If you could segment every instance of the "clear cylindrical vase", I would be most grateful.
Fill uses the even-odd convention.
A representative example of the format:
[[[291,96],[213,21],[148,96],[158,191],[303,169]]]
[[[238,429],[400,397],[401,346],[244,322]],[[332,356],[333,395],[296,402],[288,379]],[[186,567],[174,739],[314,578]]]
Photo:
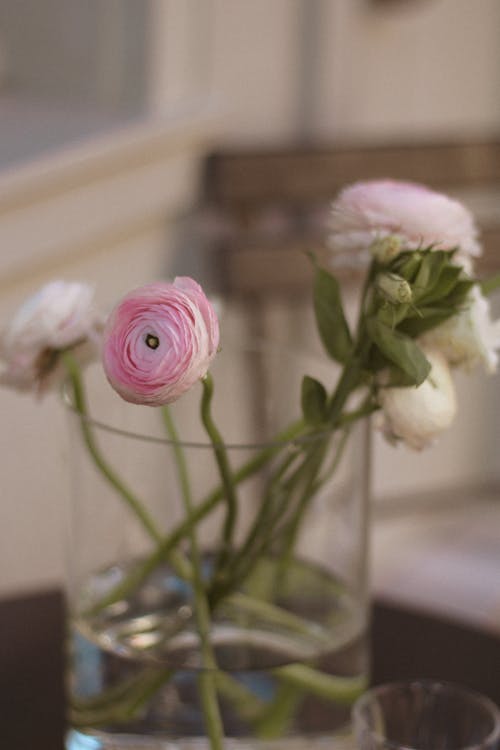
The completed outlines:
[[[214,398],[205,402],[205,422],[200,416],[201,382],[171,408],[153,408],[127,404],[113,392],[99,367],[93,366],[67,387],[73,480],[68,561],[68,594],[70,617],[67,750],[125,748],[153,749],[210,745],[200,676],[208,673],[227,746],[278,748],[282,740],[301,746],[328,743],[349,730],[350,707],[366,688],[368,667],[366,590],[369,445],[366,421],[352,419],[347,411],[334,429],[305,424],[300,409],[301,380],[306,373],[322,381],[330,390],[335,380],[331,365],[270,347],[260,346],[221,352],[213,368]],[[207,431],[207,413],[213,429]]]

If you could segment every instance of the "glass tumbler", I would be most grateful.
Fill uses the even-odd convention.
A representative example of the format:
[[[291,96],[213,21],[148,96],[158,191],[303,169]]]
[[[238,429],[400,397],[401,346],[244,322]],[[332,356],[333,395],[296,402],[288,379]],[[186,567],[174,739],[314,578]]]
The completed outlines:
[[[396,750],[400,748],[419,750],[494,750],[500,748],[500,710],[491,700],[464,687],[448,683],[431,681],[416,681],[382,685],[371,689],[358,699],[353,709],[353,721],[357,745],[360,750]]]

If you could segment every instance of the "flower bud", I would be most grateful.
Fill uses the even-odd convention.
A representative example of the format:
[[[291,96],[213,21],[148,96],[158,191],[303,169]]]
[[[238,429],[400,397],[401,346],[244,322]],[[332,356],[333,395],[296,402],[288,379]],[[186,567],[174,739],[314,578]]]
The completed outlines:
[[[370,251],[373,256],[380,264],[385,265],[389,263],[400,253],[402,246],[401,238],[395,235],[390,235],[383,238],[375,240],[370,247]]]
[[[390,442],[400,441],[417,450],[422,450],[451,425],[456,413],[457,407],[455,391],[450,371],[445,359],[439,351],[426,350],[425,354],[431,366],[430,374],[419,387],[381,387],[378,394],[378,400],[382,408],[382,418],[377,425]]]
[[[405,304],[412,302],[412,291],[408,282],[403,278],[397,274],[386,272],[378,274],[375,281],[376,288],[386,300],[393,304]]]

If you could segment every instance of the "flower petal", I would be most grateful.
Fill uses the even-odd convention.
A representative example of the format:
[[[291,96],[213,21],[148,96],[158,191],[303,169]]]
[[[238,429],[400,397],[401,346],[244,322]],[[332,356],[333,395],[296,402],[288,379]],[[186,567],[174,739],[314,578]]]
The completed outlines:
[[[211,304],[198,284],[188,277],[178,277],[173,283],[161,282],[147,285],[128,293],[111,313],[104,333],[103,364],[109,382],[122,397],[129,402],[154,406],[173,402],[205,375],[219,344],[219,329],[217,317]]]

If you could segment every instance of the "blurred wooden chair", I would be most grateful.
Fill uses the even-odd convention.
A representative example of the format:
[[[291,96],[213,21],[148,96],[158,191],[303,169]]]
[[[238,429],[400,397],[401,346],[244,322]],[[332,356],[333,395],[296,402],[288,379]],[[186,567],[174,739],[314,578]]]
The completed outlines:
[[[193,270],[212,292],[219,294],[226,300],[245,308],[254,331],[258,333],[266,329],[265,314],[272,307],[290,310],[292,332],[296,328],[298,316],[292,314],[299,308],[303,312],[310,303],[311,264],[306,256],[308,250],[320,256],[324,254],[331,200],[343,186],[358,180],[388,177],[419,182],[458,197],[471,208],[479,224],[485,252],[478,266],[478,274],[500,270],[500,140],[450,144],[411,144],[394,146],[311,148],[272,150],[230,150],[215,152],[207,161],[203,179],[201,197],[195,214],[187,218],[188,236],[184,236],[178,268]],[[345,267],[336,270],[346,288],[357,278],[356,269]]]
[[[274,293],[301,294],[307,286],[309,265],[300,251],[322,248],[324,244],[330,203],[339,189],[353,181],[388,177],[419,182],[462,199],[473,211],[480,225],[485,252],[479,268],[480,272],[500,268],[500,141],[442,145],[438,144],[355,148],[303,149],[276,151],[223,151],[213,154],[207,164],[204,184],[203,207],[212,212],[213,227],[218,224],[221,231],[220,251],[227,291],[234,294]]]

